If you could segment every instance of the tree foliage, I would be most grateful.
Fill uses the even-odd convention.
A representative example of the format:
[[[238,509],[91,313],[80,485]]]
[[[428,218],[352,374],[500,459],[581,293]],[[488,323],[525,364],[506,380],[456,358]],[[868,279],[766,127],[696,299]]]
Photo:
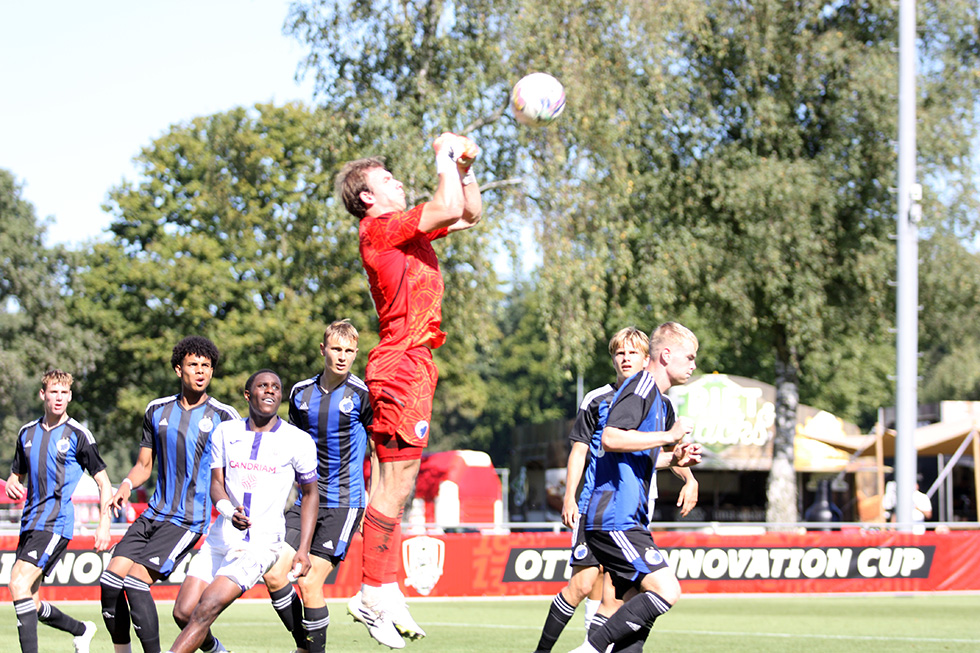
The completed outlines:
[[[683,316],[729,350],[713,356],[727,364],[726,371],[759,376],[778,385],[777,469],[790,476],[798,400],[834,408],[854,420],[889,399],[892,390],[885,374],[893,362],[887,330],[895,313],[886,280],[893,276],[894,183],[897,106],[897,7],[888,2],[717,2],[634,3],[588,3],[572,13],[560,2],[523,6],[514,21],[515,51],[537,34],[537,54],[526,55],[536,68],[554,71],[569,84],[569,112],[555,128],[527,139],[536,167],[537,232],[545,259],[540,279],[546,328],[564,363],[583,369],[601,337],[639,307],[650,317]],[[967,3],[922,4],[923,125],[939,142],[923,144],[925,176],[958,183],[945,197],[942,219],[962,225],[973,200],[968,161],[977,93],[975,27],[977,8]],[[773,475],[770,518],[781,522],[796,518],[795,484]],[[838,386],[849,370],[868,369],[874,377]]]
[[[923,378],[920,400],[924,402],[936,402],[944,400],[965,400],[980,401],[980,292],[980,253],[972,250],[948,233],[936,233],[920,244],[920,297],[923,308],[920,312],[920,350],[922,354],[921,368],[928,372]]]
[[[317,349],[326,322],[347,317],[363,332],[360,348],[367,350],[378,341],[371,328],[372,309],[357,254],[356,224],[332,207],[332,172],[339,160],[345,160],[345,125],[339,118],[294,104],[283,107],[260,105],[202,118],[177,126],[144,150],[138,159],[142,179],[111,191],[112,241],[95,246],[80,277],[74,300],[80,318],[107,334],[110,347],[88,387],[106,400],[99,423],[116,438],[130,444],[136,441],[142,413],[149,399],[179,390],[169,363],[172,347],[182,336],[198,333],[212,338],[223,354],[211,391],[219,399],[242,407],[241,388],[248,374],[261,367],[276,368],[288,385],[323,368]]]
[[[0,170],[0,343],[0,373],[6,386],[0,396],[0,446],[7,461],[13,454],[13,444],[20,425],[43,414],[38,395],[41,376],[50,369],[61,368],[79,379],[93,368],[102,348],[101,338],[94,333],[75,324],[65,300],[71,291],[71,272],[75,264],[75,255],[61,247],[48,248],[44,242],[45,226],[37,220],[33,205],[22,198],[21,188],[11,172]],[[69,414],[81,417],[84,413],[76,403]],[[80,383],[74,387],[76,395],[84,385]]]
[[[83,377],[80,391],[95,427],[121,449],[134,446],[146,401],[178,389],[168,360],[175,341],[199,332],[214,339],[224,355],[211,391],[241,408],[241,383],[257,367],[277,368],[289,384],[316,372],[321,364],[316,345],[326,322],[346,316],[361,330],[359,374],[377,337],[377,324],[357,250],[357,224],[333,199],[333,178],[344,162],[367,155],[383,155],[413,204],[428,199],[437,183],[430,143],[443,130],[468,134],[483,148],[476,170],[484,190],[484,223],[436,244],[446,285],[442,319],[450,338],[435,354],[440,373],[433,420],[432,446],[482,448],[504,461],[514,425],[571,416],[577,375],[591,388],[611,377],[605,343],[614,331],[631,323],[647,331],[666,320],[680,320],[700,335],[700,368],[757,378],[777,385],[777,457],[770,483],[770,520],[793,521],[798,501],[792,477],[792,439],[800,400],[867,425],[871,415],[893,397],[894,254],[898,7],[884,0],[734,2],[730,0],[655,1],[404,0],[300,0],[292,3],[285,29],[309,48],[302,70],[316,78],[316,107],[257,105],[176,124],[139,154],[139,178],[110,192],[111,239],[82,254],[44,249],[41,229],[10,175],[0,174],[0,321],[2,370],[22,380],[36,362],[66,360]],[[974,167],[979,9],[965,0],[918,2],[920,179],[926,184],[922,277],[923,399],[979,399],[978,258],[975,248],[978,200]],[[519,127],[506,111],[508,91],[517,78],[536,70],[550,71],[565,83],[569,106],[559,122],[543,130]],[[3,418],[26,400],[11,393],[0,400]],[[536,266],[528,279],[503,268],[508,254],[519,267]]]

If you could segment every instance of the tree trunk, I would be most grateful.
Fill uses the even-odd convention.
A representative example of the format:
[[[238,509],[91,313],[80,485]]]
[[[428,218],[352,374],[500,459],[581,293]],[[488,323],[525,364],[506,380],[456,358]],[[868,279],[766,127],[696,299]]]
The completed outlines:
[[[775,433],[773,451],[773,461],[767,483],[767,507],[766,518],[767,522],[783,523],[799,521],[796,477],[794,467],[794,443],[797,419],[797,408],[799,400],[798,383],[798,371],[792,356],[783,356],[784,350],[779,353],[775,366],[776,376]]]

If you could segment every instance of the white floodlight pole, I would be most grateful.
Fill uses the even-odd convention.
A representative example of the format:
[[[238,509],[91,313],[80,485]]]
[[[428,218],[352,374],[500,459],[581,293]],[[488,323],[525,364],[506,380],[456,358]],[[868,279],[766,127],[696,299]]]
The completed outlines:
[[[916,39],[915,0],[900,0],[899,17],[899,126],[898,159],[897,269],[897,324],[896,415],[895,476],[897,493],[895,510],[899,531],[912,531],[913,490],[917,471],[917,455],[914,439],[918,418],[917,404],[918,360],[918,222],[921,216],[921,187],[916,181]]]

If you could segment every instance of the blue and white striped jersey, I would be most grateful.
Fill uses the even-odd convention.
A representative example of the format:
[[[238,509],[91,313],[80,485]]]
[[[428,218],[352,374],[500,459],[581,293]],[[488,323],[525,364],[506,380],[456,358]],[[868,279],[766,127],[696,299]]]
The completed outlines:
[[[654,477],[655,463],[660,447],[654,449],[630,453],[606,452],[596,460],[595,486],[586,514],[586,529],[592,530],[615,531],[639,527],[646,528],[649,522],[648,509],[649,490]],[[670,430],[674,422],[673,406],[657,387],[654,378],[649,372],[642,371],[626,381],[611,401],[605,426],[628,430],[650,432]]]
[[[52,532],[66,539],[72,539],[74,531],[74,510],[71,498],[84,470],[93,475],[107,467],[100,456],[96,442],[91,432],[70,417],[65,423],[46,431],[40,418],[25,425],[19,431],[11,472],[26,477],[27,494],[21,521],[21,531],[40,530]]]
[[[202,404],[188,411],[179,406],[180,394],[152,401],[148,406],[144,417],[141,447],[151,449],[158,465],[156,487],[144,514],[153,521],[167,521],[196,533],[207,531],[211,518],[210,475],[212,456],[211,437],[217,425],[224,421],[241,418],[235,409],[210,397]]]
[[[289,422],[311,435],[316,445],[318,460],[318,484],[321,507],[346,507],[365,508],[367,503],[363,465],[367,449],[367,428],[373,418],[366,384],[355,375],[349,374],[344,382],[327,394],[319,384],[322,374],[298,383],[291,389],[289,403]]]

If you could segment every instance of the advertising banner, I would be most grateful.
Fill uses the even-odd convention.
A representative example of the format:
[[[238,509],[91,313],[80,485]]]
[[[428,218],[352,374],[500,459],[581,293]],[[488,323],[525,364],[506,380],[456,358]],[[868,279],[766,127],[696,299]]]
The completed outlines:
[[[980,547],[980,531],[916,534],[852,531],[793,534],[776,533],[738,536],[697,533],[655,533],[655,540],[668,559],[686,593],[775,593],[937,591],[980,591],[980,563],[975,553]],[[553,533],[405,535],[402,548],[402,569],[399,579],[406,595],[439,597],[478,596],[554,595],[565,585],[572,569],[568,568],[570,533]],[[79,537],[74,539],[65,556],[42,586],[42,596],[54,600],[99,599],[99,578],[111,554],[93,551],[93,537]],[[347,598],[359,590],[361,542],[357,537],[345,561],[328,579],[324,589],[328,598]],[[7,585],[15,558],[17,536],[0,537],[0,599],[10,601]],[[174,599],[188,563],[186,559],[166,581],[152,586],[158,599]],[[250,599],[269,596],[261,584],[246,594]]]

